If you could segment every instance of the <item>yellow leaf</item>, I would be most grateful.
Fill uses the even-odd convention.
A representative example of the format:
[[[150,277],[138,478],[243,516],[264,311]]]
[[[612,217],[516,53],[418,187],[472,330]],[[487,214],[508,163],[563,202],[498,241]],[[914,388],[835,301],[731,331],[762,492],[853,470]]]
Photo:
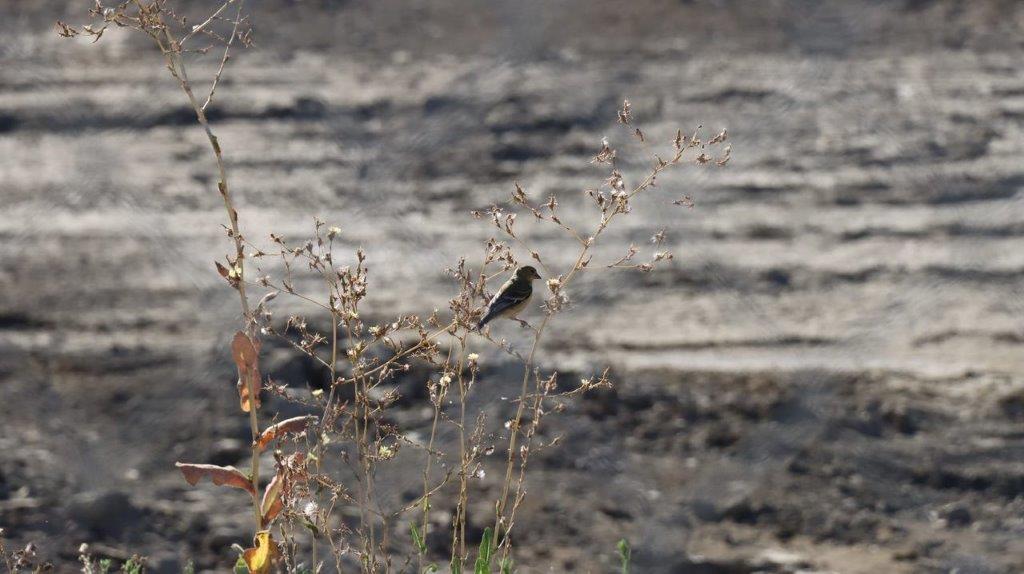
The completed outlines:
[[[256,533],[254,541],[255,547],[245,550],[243,556],[251,574],[269,574],[273,562],[277,555],[276,547],[272,540],[270,530],[264,530]]]

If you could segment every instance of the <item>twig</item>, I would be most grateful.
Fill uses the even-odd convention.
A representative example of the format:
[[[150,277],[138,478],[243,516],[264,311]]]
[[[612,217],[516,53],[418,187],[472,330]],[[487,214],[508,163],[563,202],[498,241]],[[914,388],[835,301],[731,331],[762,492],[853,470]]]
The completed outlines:
[[[204,112],[211,103],[228,60],[231,47],[237,35],[239,25],[242,19],[242,12],[245,0],[238,0],[238,9],[231,34],[227,41],[218,69],[215,75],[207,97],[201,108]],[[223,8],[235,0],[228,0],[230,1],[221,8]]]

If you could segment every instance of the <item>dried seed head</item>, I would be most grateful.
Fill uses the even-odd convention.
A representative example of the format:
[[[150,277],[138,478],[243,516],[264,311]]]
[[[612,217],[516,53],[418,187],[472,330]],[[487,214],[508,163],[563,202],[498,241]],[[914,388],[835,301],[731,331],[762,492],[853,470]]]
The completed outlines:
[[[692,209],[695,205],[692,199],[689,195],[686,195],[679,199],[680,200],[672,201],[673,205],[681,205],[686,207]]]
[[[512,193],[512,198],[514,202],[522,204],[527,204],[527,199],[526,194],[518,182],[516,182],[514,191]]]
[[[731,157],[731,145],[727,145],[724,149],[724,153],[716,162],[718,166],[725,166],[729,161]]]
[[[617,192],[622,192],[625,190],[625,186],[623,178],[621,173],[617,170],[613,170],[606,182],[611,188]]]
[[[628,99],[625,99],[621,108],[618,113],[618,122],[625,125],[629,125],[632,118],[631,111],[631,105]]]
[[[608,138],[602,138],[602,146],[597,155],[592,159],[592,163],[597,163],[602,164],[607,163],[611,163],[617,153],[609,145]]]

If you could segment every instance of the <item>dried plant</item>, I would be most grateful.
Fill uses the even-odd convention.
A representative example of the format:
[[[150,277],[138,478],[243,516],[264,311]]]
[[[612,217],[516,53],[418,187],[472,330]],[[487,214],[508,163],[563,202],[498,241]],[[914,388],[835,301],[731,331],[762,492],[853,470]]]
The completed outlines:
[[[474,572],[512,571],[517,515],[527,494],[525,486],[531,454],[538,450],[538,430],[546,417],[590,390],[611,385],[607,371],[560,388],[557,375],[537,366],[543,338],[555,316],[572,309],[571,287],[589,272],[621,267],[646,272],[671,259],[664,229],[652,237],[653,252],[648,261],[636,262],[641,250],[632,246],[619,260],[593,264],[595,247],[613,223],[631,214],[634,202],[643,198],[666,170],[685,165],[725,165],[729,158],[726,131],[704,142],[697,130],[687,137],[678,130],[662,155],[653,151],[644,132],[634,125],[629,101],[617,112],[620,125],[650,155],[650,169],[633,185],[618,168],[618,152],[604,139],[592,161],[607,173],[600,185],[583,192],[592,214],[591,224],[578,226],[562,218],[557,195],[537,202],[517,183],[508,202],[471,214],[495,227],[478,262],[463,258],[447,271],[457,289],[446,310],[426,316],[407,315],[371,322],[361,310],[370,290],[368,253],[338,254],[335,248],[343,229],[315,219],[309,240],[294,241],[272,233],[263,247],[242,233],[220,145],[206,116],[234,47],[250,44],[250,27],[243,0],[220,1],[201,23],[192,26],[164,0],[131,0],[107,7],[97,3],[92,10],[93,24],[76,27],[57,23],[62,36],[88,35],[98,40],[112,26],[140,31],[152,40],[205,130],[218,171],[217,189],[223,201],[232,253],[214,265],[229,287],[238,293],[243,321],[230,346],[236,369],[240,409],[248,415],[252,439],[249,472],[228,466],[177,463],[186,480],[194,485],[203,480],[245,491],[253,503],[254,539],[250,548],[241,549],[239,567],[257,573],[275,570],[321,572],[330,561],[338,571],[355,564],[362,572],[437,570],[427,545],[432,502],[443,494],[455,498],[446,559],[451,572],[463,572],[469,562],[474,541],[467,540],[467,509],[476,492],[473,481],[484,476],[483,458],[496,451],[495,437],[506,441],[500,493],[494,501],[494,526],[485,529],[472,564]],[[523,252],[544,271],[543,317],[535,328],[527,324],[532,339],[525,355],[476,325],[490,296],[489,288],[523,263],[516,255]],[[481,373],[480,351],[491,345],[523,364],[514,415],[508,421],[492,421],[467,407]],[[261,343],[272,337],[317,363],[329,374],[329,384],[308,394],[263,377],[260,368]],[[426,441],[408,436],[384,416],[399,398],[389,383],[421,366],[430,372],[425,381],[432,416]],[[422,494],[399,508],[384,510],[375,491],[379,474],[401,449],[413,449],[422,460]],[[516,222],[521,215],[554,226],[577,251],[570,266],[561,270],[531,244],[531,234],[519,232]],[[189,76],[185,54],[222,47],[221,59],[201,98]],[[260,426],[261,395],[270,393],[301,404],[312,414]],[[321,333],[303,316],[276,317],[277,298],[292,297],[330,317],[330,329]],[[437,446],[442,427],[456,430],[459,451],[452,466]],[[273,446],[274,473],[266,484],[261,480],[260,455]],[[317,277],[318,292],[297,289],[297,275]],[[412,555],[401,555],[402,544],[392,539],[396,532],[409,532]],[[330,469],[347,467],[354,479],[344,484]],[[358,517],[344,519],[345,509],[356,509]],[[674,203],[692,207],[689,196]]]
[[[53,564],[39,558],[37,554],[37,548],[35,544],[29,543],[20,550],[11,550],[7,548],[3,542],[5,532],[3,528],[0,528],[0,560],[10,574],[21,573],[38,573],[49,572],[53,570]]]

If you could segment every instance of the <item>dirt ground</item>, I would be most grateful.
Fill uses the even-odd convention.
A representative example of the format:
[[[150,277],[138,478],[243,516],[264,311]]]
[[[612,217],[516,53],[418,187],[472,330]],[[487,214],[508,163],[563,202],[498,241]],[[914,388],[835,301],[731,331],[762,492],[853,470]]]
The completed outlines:
[[[564,436],[560,447],[542,451],[530,478],[515,560],[527,572],[614,572],[616,540],[633,542],[635,572],[722,574],[765,572],[910,573],[1011,573],[1024,571],[1024,249],[1024,5],[1011,1],[610,0],[506,3],[322,0],[256,3],[256,47],[230,64],[213,116],[238,195],[243,228],[250,237],[310,235],[313,215],[343,228],[342,249],[367,248],[372,270],[368,311],[376,316],[444,309],[455,288],[442,271],[463,256],[476,257],[491,230],[468,213],[505,199],[516,180],[537,200],[557,191],[567,218],[586,226],[596,222],[580,191],[604,177],[589,161],[604,136],[624,142],[614,111],[627,96],[650,139],[667,144],[677,129],[729,130],[733,159],[726,169],[688,168],[663,178],[596,257],[611,260],[665,227],[674,261],[648,275],[614,269],[586,274],[572,293],[575,308],[555,321],[540,362],[571,380],[611,366],[616,388],[589,396],[552,420],[544,437]],[[230,250],[205,140],[156,55],[142,43],[113,31],[97,44],[57,39],[52,20],[82,21],[83,3],[7,1],[0,35],[0,527],[13,547],[31,540],[64,571],[72,569],[80,542],[105,555],[146,554],[155,572],[177,572],[191,559],[200,571],[225,571],[233,544],[249,537],[245,499],[186,485],[172,465],[177,460],[238,464],[246,455],[247,421],[238,415],[227,346],[238,319],[237,302],[210,265]],[[483,379],[473,406],[502,421],[518,383],[517,367],[482,349]],[[311,370],[282,347],[267,351],[268,374],[303,389]],[[421,480],[412,461],[399,456],[381,498],[397,505]],[[394,422],[411,435],[430,429],[410,378]],[[572,264],[564,237],[523,224],[552,267]],[[471,531],[480,532],[490,511],[485,505],[470,512]],[[497,326],[516,346],[527,341],[518,325]],[[495,471],[477,485],[484,494],[499,487]],[[670,203],[685,193],[694,198],[693,210]],[[634,179],[645,167],[634,161],[624,171]],[[291,408],[270,400],[267,414]],[[194,63],[208,71],[213,55]]]

